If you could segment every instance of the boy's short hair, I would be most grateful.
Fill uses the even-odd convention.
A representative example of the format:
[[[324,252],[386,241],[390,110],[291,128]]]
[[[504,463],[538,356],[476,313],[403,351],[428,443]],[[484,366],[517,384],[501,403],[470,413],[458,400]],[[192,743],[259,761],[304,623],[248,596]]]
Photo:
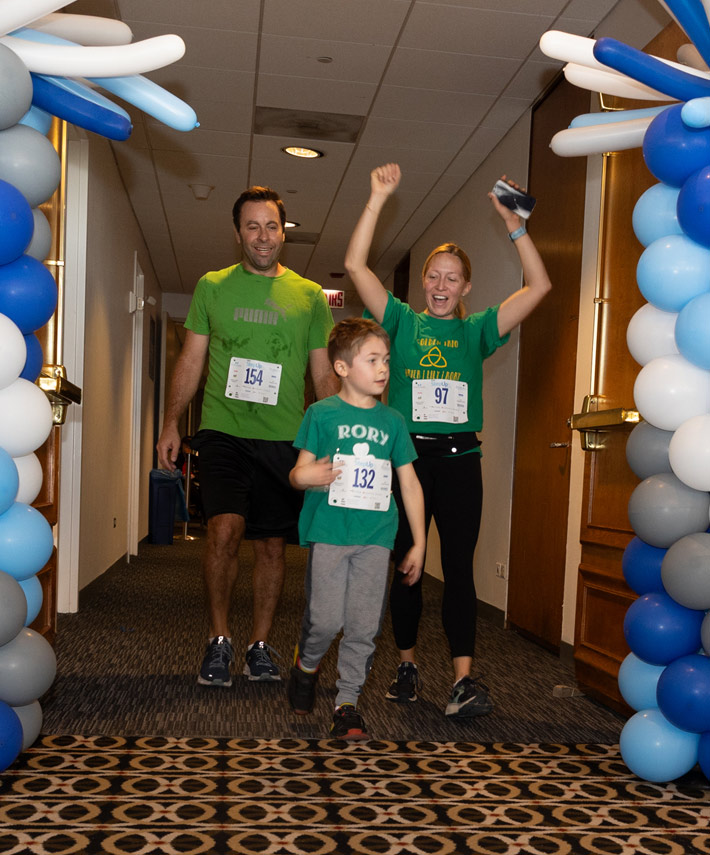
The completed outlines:
[[[340,359],[351,365],[354,357],[359,351],[367,338],[374,335],[385,343],[390,350],[390,339],[386,331],[374,320],[352,317],[338,322],[331,331],[327,346],[328,356],[331,366],[334,366],[335,361]]]

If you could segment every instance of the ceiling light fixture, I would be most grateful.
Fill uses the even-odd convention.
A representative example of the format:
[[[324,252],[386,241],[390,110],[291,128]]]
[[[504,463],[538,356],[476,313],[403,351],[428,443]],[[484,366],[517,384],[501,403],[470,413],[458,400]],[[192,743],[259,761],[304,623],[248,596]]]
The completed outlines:
[[[325,64],[328,64],[333,62],[333,57],[327,56],[320,56],[316,58],[317,62]]]
[[[300,227],[300,223],[292,221],[286,221],[285,226],[285,228],[289,229],[290,228],[295,228]]]
[[[188,185],[190,188],[196,200],[202,201],[207,200],[211,192],[215,187],[211,185],[194,183]]]
[[[297,157],[311,159],[325,156],[323,152],[310,148],[294,146],[290,146],[282,148],[283,152],[292,156]]]

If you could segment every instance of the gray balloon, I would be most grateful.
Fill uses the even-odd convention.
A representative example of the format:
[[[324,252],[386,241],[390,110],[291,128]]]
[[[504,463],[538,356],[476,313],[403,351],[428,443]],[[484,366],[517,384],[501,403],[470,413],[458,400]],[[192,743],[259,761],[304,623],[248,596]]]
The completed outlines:
[[[33,209],[50,198],[59,184],[61,171],[60,160],[51,142],[38,131],[23,125],[16,126],[0,131],[0,178],[12,184],[22,193]]]
[[[27,616],[27,600],[20,584],[11,576],[4,572],[0,572],[0,646],[6,644],[16,637],[23,627]]]
[[[644,480],[634,490],[628,503],[628,515],[632,528],[639,538],[650,545],[662,548],[668,548],[679,539],[692,533],[703,532],[709,527],[710,496],[707,492],[695,490],[684,484],[673,473],[660,473]]]
[[[20,720],[22,726],[23,734],[22,750],[25,751],[35,742],[41,730],[43,719],[43,712],[39,701],[36,700],[31,703],[23,706],[16,706],[12,708]]]
[[[56,674],[56,659],[53,649],[43,636],[36,632],[24,627],[13,640],[0,648],[0,699],[11,706],[25,706],[42,696],[50,687]]]
[[[631,430],[626,446],[626,457],[629,466],[636,476],[642,480],[659,473],[672,472],[669,460],[669,444],[674,432],[660,429],[646,422],[641,422]]]
[[[695,533],[686,536],[677,541],[669,548],[664,557],[661,568],[661,577],[665,590],[676,602],[690,609],[703,610],[710,608],[710,533]]]
[[[30,108],[33,95],[33,87],[30,72],[19,57],[9,48],[4,45],[0,45],[0,130],[16,125]]]
[[[34,221],[34,230],[30,243],[24,253],[29,255],[42,263],[48,257],[51,249],[52,239],[51,227],[45,215],[39,208],[33,208],[32,210]]]
[[[701,641],[703,649],[707,655],[710,655],[710,611],[705,616],[701,625]]]

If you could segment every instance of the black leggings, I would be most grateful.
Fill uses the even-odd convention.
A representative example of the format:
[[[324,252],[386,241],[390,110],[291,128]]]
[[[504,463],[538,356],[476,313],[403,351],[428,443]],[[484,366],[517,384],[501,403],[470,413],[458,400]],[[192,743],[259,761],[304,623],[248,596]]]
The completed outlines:
[[[456,457],[420,457],[413,463],[423,489],[425,504],[425,520],[427,531],[433,514],[440,537],[444,588],[442,607],[442,623],[449,643],[451,657],[474,656],[477,610],[473,571],[473,557],[480,527],[482,492],[480,453],[472,452]],[[401,651],[413,648],[416,643],[418,626],[422,611],[422,580],[411,586],[402,583],[402,574],[395,571],[390,593],[390,608],[396,645]],[[399,526],[394,549],[395,566],[398,567],[413,542],[403,505],[399,488],[395,478],[394,493],[399,512]]]

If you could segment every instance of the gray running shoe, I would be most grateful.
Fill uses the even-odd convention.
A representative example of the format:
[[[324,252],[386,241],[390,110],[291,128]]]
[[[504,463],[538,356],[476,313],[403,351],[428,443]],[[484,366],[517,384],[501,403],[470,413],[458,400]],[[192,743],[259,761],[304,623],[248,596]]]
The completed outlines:
[[[396,677],[390,686],[385,696],[388,700],[404,704],[417,701],[418,699],[417,691],[420,689],[421,685],[416,664],[409,662],[402,662],[398,667]]]
[[[246,660],[243,673],[251,681],[280,681],[281,677],[278,668],[271,658],[271,653],[276,654],[276,652],[263,641],[256,641],[246,654]]]
[[[489,689],[480,681],[480,677],[473,678],[466,676],[455,683],[450,699],[445,711],[446,716],[457,718],[468,718],[488,714],[493,708],[493,704],[488,694]]]
[[[233,684],[230,672],[230,664],[234,658],[234,654],[232,646],[227,638],[223,636],[218,636],[208,644],[197,680],[199,684],[225,687],[229,687]]]

